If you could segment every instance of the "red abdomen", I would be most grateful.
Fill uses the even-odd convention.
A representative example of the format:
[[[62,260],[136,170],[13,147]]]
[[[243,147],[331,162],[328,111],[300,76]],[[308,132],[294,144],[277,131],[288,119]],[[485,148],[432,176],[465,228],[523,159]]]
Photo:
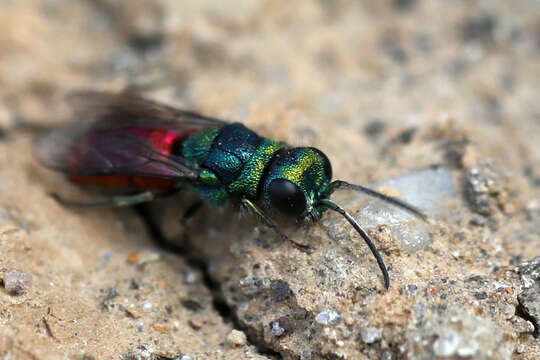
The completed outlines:
[[[132,175],[128,172],[125,176],[119,171],[110,175],[92,175],[70,174],[69,177],[72,181],[82,185],[96,185],[105,189],[112,190],[165,190],[175,185],[175,180],[159,177]],[[151,147],[151,150],[162,155],[167,156],[175,155],[174,152],[181,148],[182,143],[191,135],[197,132],[191,129],[185,129],[180,132],[176,129],[175,131],[161,128],[157,129],[134,127],[133,128],[123,129],[122,131],[128,132],[130,136],[137,138],[144,139],[144,143]],[[81,166],[81,164],[75,164],[74,165]]]

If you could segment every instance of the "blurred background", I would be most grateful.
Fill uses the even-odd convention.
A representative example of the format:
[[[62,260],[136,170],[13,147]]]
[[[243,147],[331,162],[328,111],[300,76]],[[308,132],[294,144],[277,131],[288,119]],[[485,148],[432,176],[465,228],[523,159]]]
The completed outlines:
[[[6,132],[17,117],[46,123],[55,121],[54,110],[65,92],[79,88],[122,89],[129,85],[158,98],[213,115],[245,121],[254,110],[260,119],[277,106],[288,112],[299,112],[293,116],[296,127],[313,128],[315,132],[331,123],[360,131],[367,126],[373,133],[383,124],[413,127],[447,116],[464,123],[511,127],[513,136],[525,136],[536,126],[539,112],[538,93],[540,38],[540,5],[534,0],[499,1],[444,0],[438,1],[405,0],[369,1],[326,0],[306,1],[185,1],[145,0],[132,2],[112,0],[36,0],[18,1],[2,0],[0,6],[0,127]],[[268,127],[277,121],[273,118],[260,121]]]
[[[120,90],[129,87],[182,107],[196,109],[210,115],[243,121],[256,128],[270,131],[267,135],[294,142],[313,142],[321,130],[335,125],[330,137],[346,142],[351,131],[364,133],[365,139],[387,134],[391,138],[424,124],[449,120],[469,126],[471,131],[484,124],[494,145],[505,142],[509,136],[527,142],[528,135],[539,131],[540,104],[537,100],[540,74],[540,5],[534,0],[499,1],[444,0],[438,1],[405,0],[369,1],[326,0],[306,1],[186,1],[144,0],[133,2],[110,0],[38,0],[18,1],[2,0],[0,5],[0,128],[4,133],[14,126],[18,119],[52,125],[59,120],[63,95],[73,89],[87,88]],[[520,152],[530,164],[538,165],[540,154],[531,146]],[[348,157],[345,162],[359,165],[354,157]],[[293,128],[279,125],[290,120]],[[333,155],[333,145],[325,149]]]

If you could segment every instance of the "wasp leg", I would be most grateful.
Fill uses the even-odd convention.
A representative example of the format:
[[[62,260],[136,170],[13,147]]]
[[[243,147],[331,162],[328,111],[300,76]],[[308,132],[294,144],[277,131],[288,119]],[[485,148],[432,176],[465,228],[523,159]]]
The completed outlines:
[[[64,199],[55,193],[51,193],[51,196],[59,203],[66,206],[83,206],[87,207],[100,206],[125,207],[152,201],[159,198],[165,197],[173,193],[170,191],[166,191],[162,192],[143,192],[138,194],[125,196],[115,196],[108,199],[87,202],[83,202],[68,200]]]
[[[186,225],[187,221],[194,217],[200,209],[204,203],[200,200],[198,200],[189,207],[184,213],[180,220],[181,225]]]
[[[280,231],[276,224],[260,209],[251,201],[248,199],[244,198],[240,200],[244,206],[253,214],[257,217],[258,220],[278,234],[282,239],[290,242],[294,246],[301,250],[306,251],[311,249],[311,247],[307,245],[301,244],[295,241]]]
[[[162,250],[177,254],[182,254],[186,253],[187,249],[187,245],[184,243],[178,243],[169,241],[164,233],[161,222],[157,220],[155,214],[151,210],[148,203],[142,203],[134,206],[134,210],[139,216],[145,225],[148,231],[151,236],[150,237],[153,243]]]

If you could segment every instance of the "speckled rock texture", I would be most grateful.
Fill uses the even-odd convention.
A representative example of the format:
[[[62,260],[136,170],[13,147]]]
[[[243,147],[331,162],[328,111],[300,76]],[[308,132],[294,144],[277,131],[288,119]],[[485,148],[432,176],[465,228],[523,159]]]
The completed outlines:
[[[538,145],[540,106],[540,3],[531,0],[463,1],[392,0],[384,1],[132,1],[0,0],[0,359],[540,359],[540,149]],[[218,208],[207,205],[186,222],[178,219],[198,198],[189,192],[136,209],[69,208],[58,205],[48,194],[53,191],[73,199],[91,199],[104,195],[82,190],[61,176],[39,166],[32,156],[31,141],[46,129],[63,125],[71,119],[63,97],[72,90],[89,89],[120,91],[127,88],[167,103],[222,118],[240,121],[264,136],[294,144],[316,146],[331,158],[335,177],[401,197],[423,209],[431,220],[426,224],[397,209],[359,194],[341,191],[333,197],[363,225],[377,245],[390,271],[391,287],[385,291],[379,269],[364,242],[339,214],[326,213],[318,223],[297,223],[276,217],[284,232],[313,248],[308,254],[282,241],[233,204]]]

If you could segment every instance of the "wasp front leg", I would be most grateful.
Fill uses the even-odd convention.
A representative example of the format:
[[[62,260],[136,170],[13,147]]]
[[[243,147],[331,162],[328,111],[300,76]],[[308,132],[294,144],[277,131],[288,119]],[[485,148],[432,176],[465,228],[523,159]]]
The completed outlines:
[[[256,216],[257,219],[276,233],[284,240],[288,241],[294,246],[303,251],[307,251],[311,249],[310,246],[299,243],[294,240],[290,238],[281,231],[272,219],[267,216],[259,207],[250,200],[246,198],[242,198],[241,201],[242,205],[251,213]]]

